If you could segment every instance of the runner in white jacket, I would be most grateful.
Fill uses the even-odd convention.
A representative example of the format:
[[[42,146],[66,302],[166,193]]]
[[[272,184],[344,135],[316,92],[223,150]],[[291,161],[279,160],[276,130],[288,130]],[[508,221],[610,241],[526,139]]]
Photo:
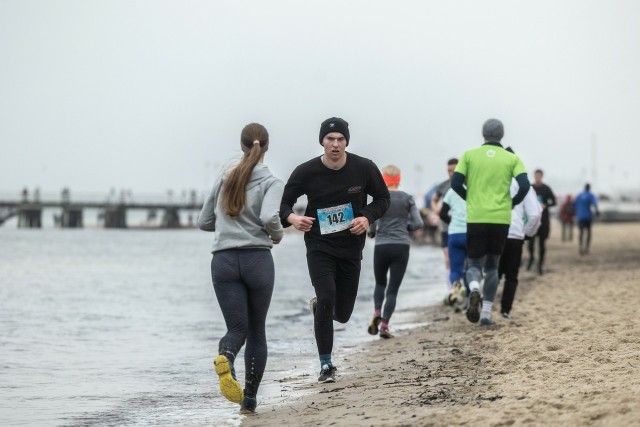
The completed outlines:
[[[522,257],[522,251],[525,235],[530,237],[536,234],[540,226],[542,209],[533,188],[530,188],[522,203],[515,206],[512,211],[511,223],[509,229],[507,242],[500,260],[499,267],[499,278],[505,277],[503,292],[501,303],[501,313],[502,317],[509,319],[518,283],[518,274]],[[519,187],[514,179],[513,179],[510,190],[512,198],[517,192]]]

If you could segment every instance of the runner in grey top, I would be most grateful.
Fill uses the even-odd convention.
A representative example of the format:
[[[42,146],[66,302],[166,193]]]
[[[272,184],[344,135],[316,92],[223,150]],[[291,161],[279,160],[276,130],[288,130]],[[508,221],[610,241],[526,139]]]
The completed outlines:
[[[402,191],[390,191],[390,206],[384,216],[374,223],[376,239],[375,245],[392,244],[399,244],[410,245],[410,234],[407,232],[422,228],[423,222],[412,196]]]
[[[398,189],[400,181],[400,169],[392,165],[388,165],[382,169],[382,176],[389,190],[390,196],[390,206],[384,215],[374,223],[370,229],[369,237],[377,236],[374,253],[374,274],[376,282],[374,293],[374,316],[368,328],[368,333],[374,335],[379,332],[381,338],[392,338],[388,325],[396,304],[397,294],[405,272],[409,257],[410,241],[410,231],[416,230],[423,227],[423,223],[412,196]]]
[[[214,232],[213,255],[211,266],[213,287],[228,331],[218,343],[218,355],[214,360],[215,370],[219,377],[219,384],[222,395],[232,402],[239,403],[241,413],[254,413],[257,405],[257,392],[265,369],[268,356],[265,324],[275,282],[275,269],[270,249],[283,238],[283,229],[279,216],[279,206],[284,187],[283,182],[272,175],[263,161],[269,146],[269,134],[265,127],[255,122],[243,127],[240,146],[244,154],[237,165],[227,170],[216,182],[200,213],[198,224],[202,230]],[[245,383],[244,391],[237,379],[234,367],[235,359],[244,345]]]

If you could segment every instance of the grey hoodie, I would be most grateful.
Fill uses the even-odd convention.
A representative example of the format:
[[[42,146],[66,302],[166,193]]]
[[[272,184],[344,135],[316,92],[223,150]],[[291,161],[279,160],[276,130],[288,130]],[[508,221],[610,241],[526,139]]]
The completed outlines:
[[[390,204],[388,209],[383,216],[374,223],[376,240],[375,242],[376,246],[383,244],[404,244],[409,245],[411,241],[409,232],[422,228],[424,224],[415,204],[413,197],[404,191],[396,190],[398,191],[390,191]]]
[[[198,227],[205,231],[215,231],[212,252],[237,248],[270,248],[274,245],[270,239],[279,240],[283,238],[283,229],[279,216],[279,209],[284,189],[284,183],[273,175],[265,164],[259,163],[254,168],[246,188],[247,195],[245,208],[235,220],[222,211],[220,196],[221,188],[224,184],[224,176],[217,180],[204,204],[198,219]]]

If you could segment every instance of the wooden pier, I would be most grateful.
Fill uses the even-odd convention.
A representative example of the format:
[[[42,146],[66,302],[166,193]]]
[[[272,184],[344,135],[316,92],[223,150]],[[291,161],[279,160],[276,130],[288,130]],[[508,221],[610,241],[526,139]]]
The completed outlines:
[[[180,211],[191,211],[197,216],[203,204],[196,201],[195,192],[192,192],[189,202],[183,203],[138,203],[131,201],[105,202],[79,201],[72,202],[68,190],[64,189],[60,200],[39,200],[38,196],[29,202],[23,190],[22,200],[0,200],[0,226],[11,218],[17,217],[18,228],[42,228],[42,215],[44,209],[59,209],[60,214],[55,216],[55,224],[62,228],[82,228],[84,224],[84,210],[89,209],[98,210],[104,228],[128,228],[127,221],[127,212],[133,210],[142,210],[148,212],[148,217],[156,217],[159,212],[161,216],[158,228],[179,228],[183,227],[180,221]],[[186,226],[194,226],[193,223]]]

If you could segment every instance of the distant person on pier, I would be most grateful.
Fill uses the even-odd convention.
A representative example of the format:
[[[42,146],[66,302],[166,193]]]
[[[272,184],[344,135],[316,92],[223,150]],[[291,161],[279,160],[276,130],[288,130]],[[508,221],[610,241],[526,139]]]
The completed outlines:
[[[274,285],[274,264],[270,249],[283,238],[283,230],[279,215],[279,208],[284,188],[283,182],[274,176],[263,162],[265,154],[269,146],[269,135],[263,125],[252,123],[243,128],[241,135],[241,148],[244,154],[239,164],[227,170],[216,181],[203,207],[198,220],[198,225],[202,230],[214,232],[211,267],[213,285],[227,328],[227,334],[219,341],[219,353],[214,362],[216,372],[219,376],[221,393],[230,401],[241,404],[240,413],[253,413],[257,405],[256,395],[265,369],[267,357],[267,345],[265,331],[265,322],[271,299]],[[245,386],[244,391],[237,380],[234,365],[236,356],[245,343]]]
[[[591,228],[593,217],[593,211],[595,211],[595,215],[599,217],[599,213],[596,196],[590,191],[590,184],[587,183],[584,188],[583,192],[579,193],[574,202],[579,230],[579,251],[580,255],[589,255],[591,239]],[[592,212],[592,207],[594,208]]]
[[[562,229],[562,241],[572,241],[573,233],[573,229],[575,218],[575,212],[574,201],[571,195],[567,195],[564,201],[560,207],[560,218]]]

